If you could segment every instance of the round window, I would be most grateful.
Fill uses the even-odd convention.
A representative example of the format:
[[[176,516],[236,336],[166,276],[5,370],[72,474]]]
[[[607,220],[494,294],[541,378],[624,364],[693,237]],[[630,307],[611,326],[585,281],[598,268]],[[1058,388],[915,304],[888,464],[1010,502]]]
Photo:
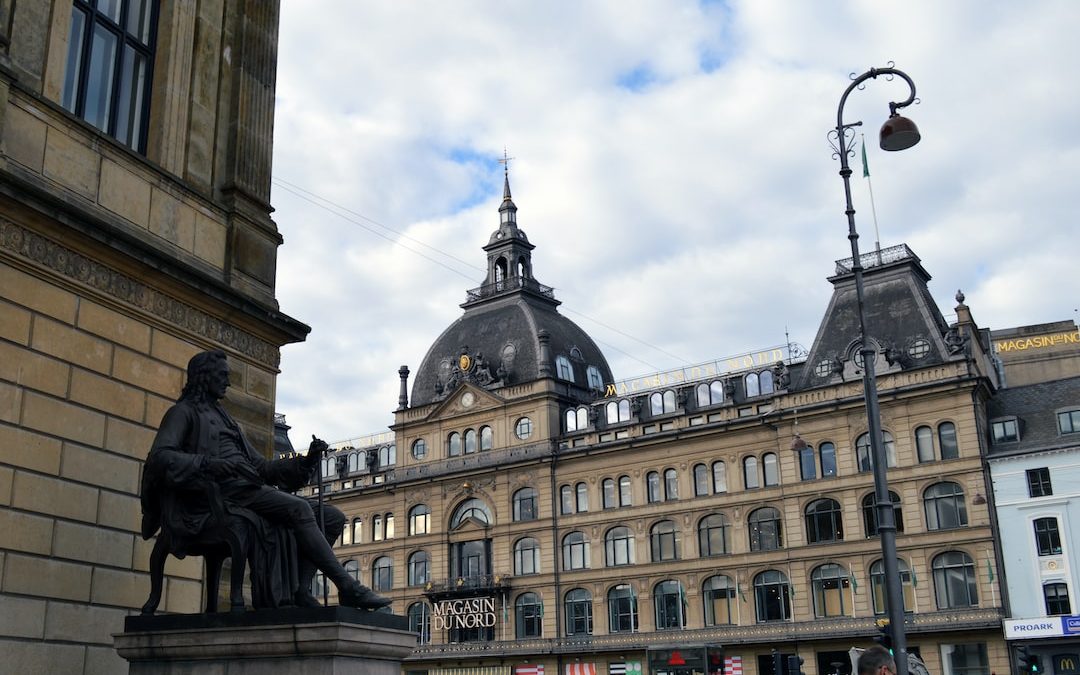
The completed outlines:
[[[518,438],[522,440],[526,440],[532,436],[533,425],[531,419],[527,417],[522,417],[515,423],[515,433]]]
[[[929,341],[923,338],[919,338],[912,342],[908,349],[908,355],[915,359],[921,359],[929,354],[931,346]]]
[[[825,359],[819,362],[815,368],[815,375],[820,378],[826,378],[832,373],[832,363],[830,359]]]

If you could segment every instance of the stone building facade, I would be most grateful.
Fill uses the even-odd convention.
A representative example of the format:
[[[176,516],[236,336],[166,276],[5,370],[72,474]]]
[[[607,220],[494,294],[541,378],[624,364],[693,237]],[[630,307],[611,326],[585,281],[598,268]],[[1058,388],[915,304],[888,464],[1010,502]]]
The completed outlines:
[[[181,391],[187,359],[199,350],[221,348],[231,357],[233,385],[227,404],[257,447],[270,453],[279,346],[304,339],[309,328],[279,312],[274,290],[276,251],[281,242],[269,205],[278,3],[264,0],[39,0],[0,2],[0,533],[0,653],[9,672],[118,673],[127,667],[113,652],[111,635],[147,597],[149,544],[138,537],[140,468],[162,414]],[[195,612],[200,606],[202,559],[169,562],[163,609]]]
[[[405,367],[392,436],[351,444],[327,459],[323,497],[348,515],[350,525],[336,550],[357,577],[394,599],[393,611],[407,614],[422,638],[405,671],[433,675],[546,673],[715,672],[773,675],[771,650],[802,656],[807,675],[850,672],[847,649],[870,644],[883,613],[883,576],[866,436],[851,260],[838,262],[832,297],[809,353],[787,346],[622,382],[613,380],[603,354],[580,329],[557,312],[554,293],[534,277],[528,244],[506,185],[499,226],[487,244],[488,275],[481,287],[467,292],[463,315],[438,337],[415,373],[410,400]],[[1003,595],[984,470],[987,433],[986,403],[998,385],[989,339],[959,297],[956,324],[948,325],[927,290],[928,275],[911,249],[901,245],[865,259],[868,324],[873,337],[892,491],[903,531],[898,535],[910,647],[941,675],[990,675],[1010,668],[1002,635]]]

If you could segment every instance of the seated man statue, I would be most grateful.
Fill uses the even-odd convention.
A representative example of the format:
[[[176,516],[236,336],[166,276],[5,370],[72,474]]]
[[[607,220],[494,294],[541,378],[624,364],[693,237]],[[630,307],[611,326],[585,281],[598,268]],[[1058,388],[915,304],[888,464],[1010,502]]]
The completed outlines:
[[[328,445],[314,438],[305,456],[268,461],[252,448],[236,423],[220,404],[230,383],[226,355],[221,351],[206,351],[192,356],[187,369],[187,382],[176,404],[165,413],[145,465],[142,490],[143,536],[148,539],[160,527],[167,528],[182,552],[186,542],[195,542],[211,515],[199,488],[210,481],[215,484],[229,514],[254,513],[273,528],[292,533],[296,548],[295,575],[277,575],[294,579],[284,590],[280,582],[258,577],[256,565],[252,572],[253,596],[262,586],[272,585],[276,604],[320,606],[309,591],[316,567],[337,586],[341,605],[373,610],[389,605],[391,601],[371,591],[348,574],[334,555],[330,545],[345,523],[339,510],[326,505],[326,525],[321,532],[308,501],[286,491],[304,486]]]

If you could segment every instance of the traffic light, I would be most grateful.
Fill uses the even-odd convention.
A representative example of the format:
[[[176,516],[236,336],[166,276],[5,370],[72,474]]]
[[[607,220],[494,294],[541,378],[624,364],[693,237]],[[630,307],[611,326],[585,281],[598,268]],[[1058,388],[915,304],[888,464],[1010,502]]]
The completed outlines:
[[[806,675],[802,670],[802,666],[804,662],[803,658],[797,655],[790,655],[787,657],[788,667],[787,675]]]
[[[890,619],[877,619],[876,624],[879,634],[874,637],[874,642],[888,650],[890,654],[894,654],[893,650],[892,635],[890,629]]]
[[[1020,646],[1016,648],[1016,664],[1018,672],[1022,675],[1026,674],[1035,675],[1041,675],[1042,670],[1038,655],[1031,654],[1026,646]]]
[[[783,655],[777,650],[772,650],[773,670],[773,675],[784,675],[783,662]]]

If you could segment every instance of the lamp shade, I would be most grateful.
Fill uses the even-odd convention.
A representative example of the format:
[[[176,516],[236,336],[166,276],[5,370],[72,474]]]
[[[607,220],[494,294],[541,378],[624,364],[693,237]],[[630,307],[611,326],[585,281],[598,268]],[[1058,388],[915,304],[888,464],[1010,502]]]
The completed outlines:
[[[914,122],[907,118],[894,113],[889,118],[882,127],[880,133],[880,147],[887,151],[896,151],[908,149],[918,143],[921,138],[919,131]]]

